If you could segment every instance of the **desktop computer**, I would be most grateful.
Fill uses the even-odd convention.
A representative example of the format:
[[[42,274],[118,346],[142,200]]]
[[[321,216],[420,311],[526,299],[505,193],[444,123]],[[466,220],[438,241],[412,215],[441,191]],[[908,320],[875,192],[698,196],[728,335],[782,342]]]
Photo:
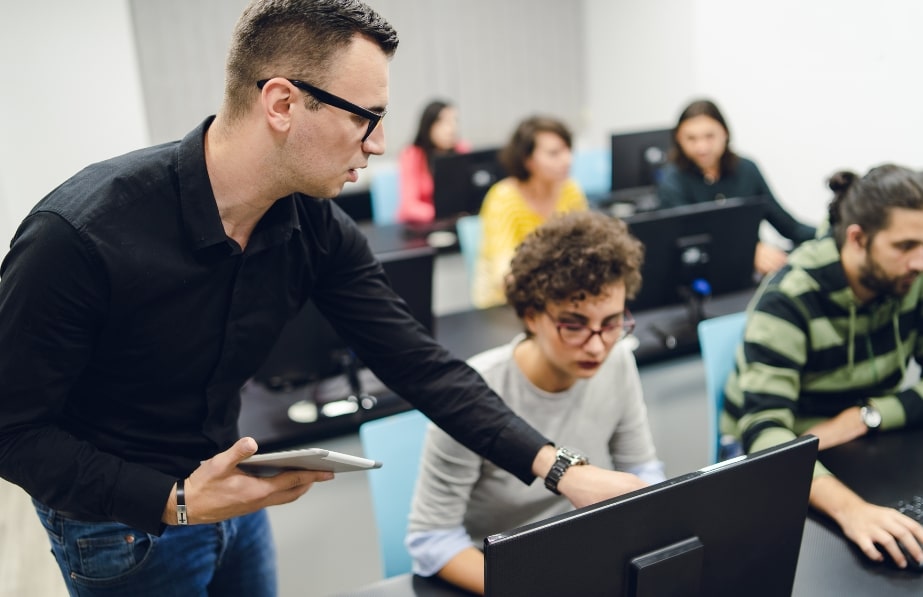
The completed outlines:
[[[645,255],[641,270],[642,286],[637,296],[628,301],[629,308],[636,312],[674,305],[685,306],[685,315],[659,321],[652,324],[654,332],[671,350],[680,344],[697,345],[696,325],[705,317],[704,308],[708,298],[756,287],[753,262],[760,224],[764,217],[766,199],[762,197],[745,197],[693,204],[635,214],[624,218],[630,232],[644,244]]]
[[[498,157],[499,148],[488,148],[465,153],[437,156],[432,163],[434,189],[433,192],[434,220],[430,222],[408,223],[404,226],[405,233],[411,237],[426,238],[427,243],[438,249],[458,248],[458,240],[454,224],[458,218],[467,215],[477,215],[487,192],[492,185],[506,176]]]
[[[819,440],[813,436],[805,436],[773,448],[733,459],[603,502],[489,537],[484,542],[486,595],[499,597],[580,595],[587,596],[660,597],[666,596],[701,597],[775,597],[791,594],[808,507],[808,499]]]
[[[360,375],[360,368],[352,351],[310,299],[292,320],[285,326],[264,363],[253,377],[254,381],[273,391],[287,391],[310,383],[332,385],[326,380],[337,379],[356,385],[356,379],[345,379],[352,374]],[[435,250],[425,246],[381,254],[378,258],[393,288],[406,302],[411,313],[431,334],[434,329],[434,318],[432,310],[432,294]],[[329,399],[345,398],[351,390],[346,387]],[[318,402],[328,401],[319,395]]]
[[[499,161],[499,148],[485,148],[466,153],[437,157],[433,163],[433,176],[434,190],[433,201],[436,220],[451,220],[462,215],[474,215],[478,214],[485,195],[492,185],[506,176],[505,172]]]
[[[636,132],[611,134],[611,192],[597,202],[600,206],[608,209],[613,216],[621,217],[637,212],[644,212],[656,209],[659,205],[655,186],[660,182],[661,169],[667,162],[669,150],[672,145],[672,129],[656,129]]]

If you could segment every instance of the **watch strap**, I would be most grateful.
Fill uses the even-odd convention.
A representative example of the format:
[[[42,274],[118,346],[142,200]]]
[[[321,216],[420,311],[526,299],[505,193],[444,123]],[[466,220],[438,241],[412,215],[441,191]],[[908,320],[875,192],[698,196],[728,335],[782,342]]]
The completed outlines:
[[[557,495],[561,495],[557,487],[558,484],[563,475],[570,466],[570,462],[557,458],[549,471],[544,480],[545,487]]]
[[[562,495],[557,487],[564,474],[570,466],[589,464],[586,457],[565,447],[562,447],[557,449],[556,459],[544,480],[545,487],[557,495]]]

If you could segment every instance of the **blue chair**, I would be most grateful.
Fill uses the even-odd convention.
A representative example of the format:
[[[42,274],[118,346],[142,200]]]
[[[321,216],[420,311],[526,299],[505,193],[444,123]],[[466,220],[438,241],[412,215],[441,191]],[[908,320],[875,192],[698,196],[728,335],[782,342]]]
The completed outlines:
[[[477,215],[459,217],[456,223],[456,231],[458,238],[459,245],[464,261],[466,270],[468,275],[469,285],[473,282],[475,267],[480,249],[482,230],[480,217]]]
[[[397,166],[385,166],[375,170],[372,174],[369,189],[372,206],[372,216],[374,224],[381,225],[396,223],[399,209],[400,195],[399,170]]]
[[[368,475],[383,567],[383,573],[386,578],[411,572],[412,560],[404,545],[407,525],[428,419],[416,409],[407,412],[363,423],[358,430],[365,457],[381,461],[383,465],[381,469],[369,471]]]
[[[710,462],[718,462],[721,441],[719,427],[719,421],[724,399],[724,385],[735,364],[735,351],[743,338],[746,321],[746,312],[740,312],[699,321],[697,329],[702,359],[704,364],[709,417],[708,421],[711,441]]]
[[[584,192],[588,196],[598,196],[607,194],[611,188],[611,151],[607,149],[582,149],[574,151],[571,166],[571,177],[578,182]]]

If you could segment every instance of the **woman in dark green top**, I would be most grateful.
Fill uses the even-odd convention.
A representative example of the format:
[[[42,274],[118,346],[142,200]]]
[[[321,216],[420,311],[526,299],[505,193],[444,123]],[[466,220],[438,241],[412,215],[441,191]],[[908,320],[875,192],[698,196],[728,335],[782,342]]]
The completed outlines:
[[[711,100],[697,100],[684,109],[674,130],[674,145],[670,155],[670,162],[664,169],[658,191],[661,207],[671,207],[725,198],[761,195],[768,198],[766,219],[779,233],[797,245],[814,237],[816,228],[798,222],[776,200],[755,163],[734,153],[729,146],[729,130],[721,113]],[[785,264],[787,257],[786,252],[761,241],[757,246],[754,262],[754,269],[761,274],[777,270]]]

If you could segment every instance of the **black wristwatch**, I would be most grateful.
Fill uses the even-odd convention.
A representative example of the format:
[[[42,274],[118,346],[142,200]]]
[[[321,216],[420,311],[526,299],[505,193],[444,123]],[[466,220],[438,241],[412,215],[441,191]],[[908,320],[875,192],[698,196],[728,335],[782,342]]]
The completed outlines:
[[[572,449],[565,447],[558,447],[556,454],[556,459],[544,481],[546,488],[556,494],[561,495],[557,488],[560,480],[569,467],[579,465],[585,465],[589,463],[587,457],[580,453]]]
[[[875,432],[879,429],[882,422],[882,416],[879,410],[870,403],[866,402],[860,409],[860,415],[863,422],[866,426],[869,434]]]

